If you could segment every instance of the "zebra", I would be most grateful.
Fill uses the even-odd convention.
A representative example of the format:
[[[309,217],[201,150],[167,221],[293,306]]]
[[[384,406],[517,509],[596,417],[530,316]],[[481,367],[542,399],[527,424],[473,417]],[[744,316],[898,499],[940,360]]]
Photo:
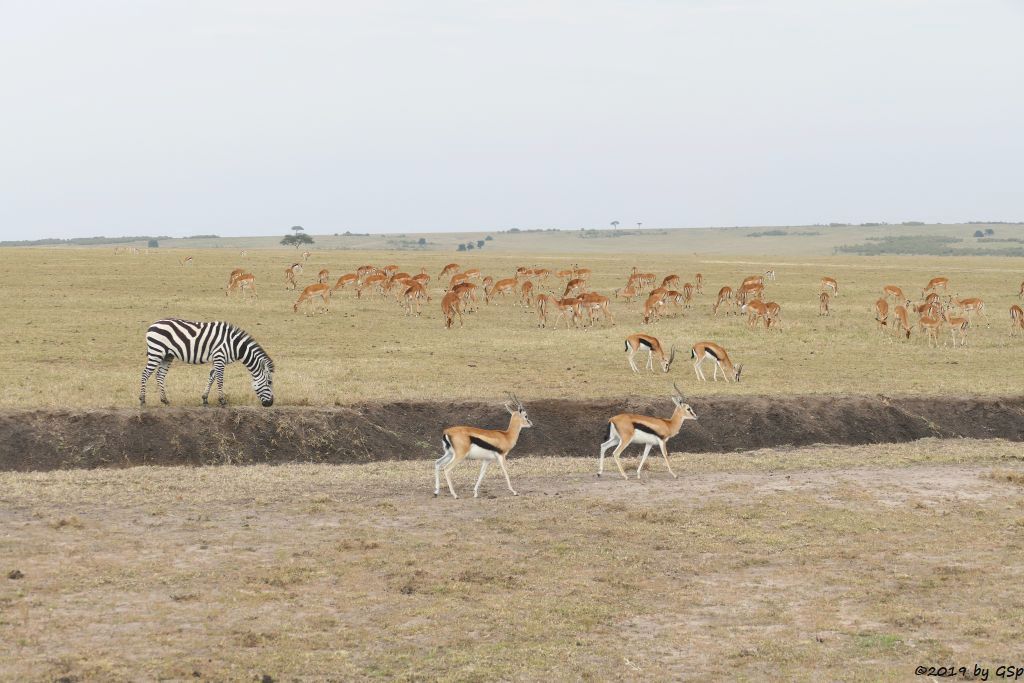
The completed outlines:
[[[163,319],[153,323],[146,332],[147,352],[148,359],[141,380],[140,404],[145,405],[146,382],[155,370],[162,403],[169,404],[165,391],[164,381],[171,362],[176,358],[191,365],[212,362],[213,366],[206,389],[202,396],[203,405],[208,405],[208,398],[213,382],[217,380],[220,406],[226,405],[223,387],[225,365],[240,359],[252,375],[252,386],[264,407],[273,406],[273,362],[259,344],[246,332],[227,322],[196,322],[178,319]]]

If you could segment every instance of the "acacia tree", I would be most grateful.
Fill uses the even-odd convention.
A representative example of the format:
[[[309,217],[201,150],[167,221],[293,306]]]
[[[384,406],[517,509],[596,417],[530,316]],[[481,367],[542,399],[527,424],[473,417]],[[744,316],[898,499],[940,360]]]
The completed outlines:
[[[287,246],[295,246],[296,249],[302,245],[314,244],[314,239],[310,236],[303,233],[297,233],[292,235],[287,235],[281,240],[280,244]]]
[[[609,223],[613,227],[616,231],[620,223],[618,220],[614,220]]]

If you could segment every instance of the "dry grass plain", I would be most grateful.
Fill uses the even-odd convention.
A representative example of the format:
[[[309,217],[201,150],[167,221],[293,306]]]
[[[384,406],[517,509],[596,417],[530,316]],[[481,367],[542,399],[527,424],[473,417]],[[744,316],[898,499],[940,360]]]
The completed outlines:
[[[421,317],[408,317],[395,303],[345,292],[336,293],[329,314],[310,316],[291,312],[296,293],[284,288],[283,268],[300,256],[293,250],[251,250],[245,259],[234,249],[155,250],[150,256],[114,255],[110,248],[0,249],[0,314],[6,334],[0,335],[0,375],[6,380],[0,408],[135,406],[145,356],[144,329],[160,317],[228,320],[251,332],[275,359],[277,401],[283,405],[325,405],[408,398],[490,399],[512,389],[528,402],[531,397],[585,398],[664,395],[672,378],[689,393],[1016,393],[1024,381],[1023,338],[1010,338],[1008,311],[1024,274],[1022,259],[922,257],[802,257],[672,254],[650,255],[597,253],[577,261],[594,270],[593,289],[610,295],[634,265],[658,274],[677,273],[686,281],[699,271],[706,276],[706,291],[693,308],[646,328],[640,325],[640,303],[612,305],[617,325],[586,330],[537,329],[535,313],[503,301],[467,317],[465,329],[444,330],[440,310],[440,284],[431,282],[432,300]],[[917,331],[908,343],[877,334],[871,309],[884,284],[897,284],[914,295],[934,275],[950,276],[954,293],[985,299],[991,325],[975,324],[966,349],[929,348]],[[424,267],[435,278],[444,263],[454,260],[497,277],[509,276],[519,264],[564,268],[578,259],[541,253],[501,254],[486,250],[471,253],[315,251],[300,279],[308,285],[323,266],[335,277],[364,263],[394,263],[413,273]],[[782,331],[749,330],[737,316],[712,317],[711,303],[718,288],[772,266],[779,280],[768,284],[768,298],[783,305]],[[679,346],[681,355],[670,376],[630,373],[621,347],[625,335],[642,329]],[[693,342],[708,339],[722,343],[746,369],[740,385],[698,384],[685,355]],[[177,365],[168,375],[169,396],[176,405],[198,405],[207,370]],[[259,303],[241,303],[224,295],[227,274],[237,266],[257,275]],[[229,402],[256,405],[244,368],[233,366],[226,372]],[[839,279],[841,289],[831,318],[818,317],[818,282],[826,273]],[[195,257],[193,266],[178,265],[186,254]],[[607,251],[618,240],[602,240]]]
[[[0,474],[0,679],[7,680],[296,680],[679,680],[912,680],[915,666],[1024,664],[1024,470],[1019,445],[1000,441],[924,441],[908,445],[761,451],[743,454],[674,454],[675,481],[657,460],[643,482],[595,477],[596,459],[514,459],[509,468],[521,497],[511,498],[493,471],[478,499],[431,498],[432,472],[426,461],[334,466],[159,468]],[[455,486],[467,495],[476,472],[457,469]]]

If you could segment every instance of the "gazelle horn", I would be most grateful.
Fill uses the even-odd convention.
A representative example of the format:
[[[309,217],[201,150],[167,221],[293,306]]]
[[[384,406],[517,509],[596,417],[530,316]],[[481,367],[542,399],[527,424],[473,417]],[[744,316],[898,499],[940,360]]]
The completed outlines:
[[[684,398],[683,392],[679,389],[675,381],[673,381],[673,386],[676,393],[679,398],[682,399]]]

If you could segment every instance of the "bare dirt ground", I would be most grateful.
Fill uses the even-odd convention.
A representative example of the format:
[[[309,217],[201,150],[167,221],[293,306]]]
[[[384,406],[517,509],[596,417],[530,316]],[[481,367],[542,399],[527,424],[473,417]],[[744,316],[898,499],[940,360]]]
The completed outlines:
[[[169,408],[158,406],[142,410],[0,411],[0,471],[156,465],[242,464],[304,462],[325,463],[358,463],[389,459],[438,458],[441,429],[456,423],[504,429],[509,416],[498,402],[407,402],[391,403],[370,403],[328,408]],[[688,423],[672,444],[688,452],[722,452],[784,446],[903,442],[929,437],[999,438],[1024,441],[1024,397],[963,397],[810,396],[698,396],[689,400],[699,419]],[[599,401],[539,399],[528,403],[535,428],[524,431],[516,450],[517,456],[546,455],[592,457],[605,434],[608,417],[623,412],[670,416],[673,406],[667,399],[641,399],[627,396]]]
[[[510,497],[499,474],[490,472],[480,499],[471,499],[475,468],[457,469],[455,480],[461,499],[433,498],[432,467],[426,461],[237,467],[151,467],[0,474],[0,680],[294,679],[591,680],[712,679],[909,680],[916,666],[1024,663],[1024,454],[1010,441],[924,440],[909,444],[765,450],[742,454],[673,453],[674,481],[658,460],[642,481],[595,476],[596,458],[512,458],[509,471],[521,496]]]

